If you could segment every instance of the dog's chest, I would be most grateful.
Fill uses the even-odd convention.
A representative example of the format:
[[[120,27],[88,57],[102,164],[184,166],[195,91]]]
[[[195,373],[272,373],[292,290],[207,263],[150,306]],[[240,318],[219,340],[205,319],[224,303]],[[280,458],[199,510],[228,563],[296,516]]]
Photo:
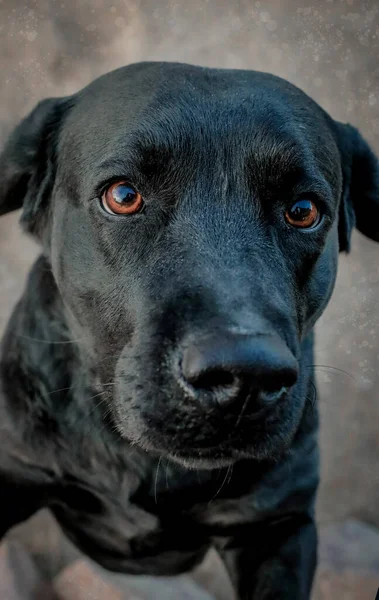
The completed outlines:
[[[146,464],[116,461],[113,456],[111,462],[96,461],[57,488],[52,502],[53,512],[69,537],[81,550],[107,568],[132,573],[178,573],[195,564],[214,536],[227,536],[231,527],[242,526],[258,518],[260,511],[256,503],[256,494],[246,494],[228,499],[228,490],[223,488],[224,474],[183,471],[156,459]]]
[[[172,504],[168,507],[162,495],[162,486],[154,468],[137,473],[129,464],[108,465],[97,463],[96,467],[70,475],[54,489],[50,503],[51,509],[67,535],[83,552],[107,568],[132,573],[171,573],[180,572],[185,569],[192,559],[205,546],[205,537],[203,527],[197,526],[193,519],[180,510],[172,510]]]

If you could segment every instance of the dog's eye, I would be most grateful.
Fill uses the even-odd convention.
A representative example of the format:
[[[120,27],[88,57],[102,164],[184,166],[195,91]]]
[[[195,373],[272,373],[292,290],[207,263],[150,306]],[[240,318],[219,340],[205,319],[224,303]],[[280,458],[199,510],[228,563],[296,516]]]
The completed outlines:
[[[104,209],[110,214],[123,215],[132,215],[142,210],[144,203],[141,195],[125,182],[121,181],[113,184],[102,194],[102,204]]]
[[[306,199],[302,199],[297,201],[286,211],[285,216],[286,221],[293,226],[299,228],[307,229],[315,227],[319,223],[321,218],[320,213],[316,205],[312,200]]]

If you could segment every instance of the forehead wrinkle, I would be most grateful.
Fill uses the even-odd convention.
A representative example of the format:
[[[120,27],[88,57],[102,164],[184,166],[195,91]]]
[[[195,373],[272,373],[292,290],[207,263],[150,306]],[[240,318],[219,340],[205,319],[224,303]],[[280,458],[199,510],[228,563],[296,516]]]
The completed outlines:
[[[254,172],[255,180],[261,185],[266,183],[268,176],[273,180],[288,169],[294,170],[301,167],[304,163],[315,164],[315,157],[288,107],[279,106],[257,95],[253,98],[234,98],[229,102],[221,102],[219,98],[206,102],[207,98],[202,98],[196,103],[189,102],[180,95],[174,100],[167,97],[164,103],[159,93],[139,114],[137,119],[125,120],[125,128],[109,127],[106,119],[104,128],[98,132],[89,150],[79,146],[74,153],[81,164],[81,185],[84,178],[88,180],[103,171],[111,176],[128,175],[127,171],[145,171],[167,185],[182,185],[198,173],[208,172],[211,176],[224,181],[224,190],[229,186],[246,177],[246,172]]]
[[[256,126],[251,136],[245,159],[244,168],[248,178],[257,191],[268,186],[277,187],[290,179],[294,180],[300,177],[307,171],[317,171],[317,161],[310,147],[297,125],[293,121],[284,119],[281,113],[272,112],[264,119],[260,116],[256,121]]]
[[[120,135],[112,146],[112,153],[95,164],[94,172],[105,180],[116,177],[123,176],[138,188],[139,185],[146,193],[175,194],[185,185],[189,183],[197,170],[198,157],[195,148],[191,152],[189,147],[185,148],[185,144],[180,146],[178,141],[156,131],[148,131],[141,129],[125,135]]]
[[[283,139],[273,138],[269,136],[256,136],[253,143],[253,147],[248,152],[246,158],[246,163],[249,169],[266,176],[274,177],[280,175],[280,171],[293,171],[303,168],[304,164],[312,162],[312,155],[303,144],[298,144],[294,139]]]
[[[109,172],[111,177],[126,173],[132,175],[136,173],[142,177],[163,181],[167,186],[184,185],[197,174],[206,173],[210,176],[209,184],[216,181],[223,197],[230,188],[241,183],[241,179],[245,179],[246,171],[254,172],[256,182],[262,185],[266,183],[268,178],[279,177],[283,172],[299,169],[304,166],[304,156],[311,164],[312,158],[307,149],[283,129],[278,132],[277,128],[271,129],[267,126],[246,127],[243,133],[243,138],[231,128],[221,136],[206,135],[203,130],[203,139],[200,143],[197,129],[187,132],[187,136],[181,135],[181,127],[173,128],[168,133],[159,122],[155,128],[143,127],[119,136],[112,146],[118,148],[117,152],[96,165],[96,172]]]

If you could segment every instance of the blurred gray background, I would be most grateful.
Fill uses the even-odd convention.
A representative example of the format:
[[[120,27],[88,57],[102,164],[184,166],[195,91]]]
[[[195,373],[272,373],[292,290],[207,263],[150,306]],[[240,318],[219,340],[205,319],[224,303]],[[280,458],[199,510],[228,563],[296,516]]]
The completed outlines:
[[[379,1],[329,0],[309,2],[296,0],[239,1],[209,0],[156,0],[36,0],[28,2],[17,0],[0,0],[0,146],[15,123],[43,97],[70,94],[104,72],[128,63],[143,60],[175,60],[211,66],[246,68],[268,71],[288,79],[307,92],[337,119],[357,125],[375,149],[379,152]],[[338,280],[332,301],[317,328],[317,368],[321,414],[322,481],[318,504],[318,520],[323,525],[355,518],[366,524],[379,527],[379,247],[355,233],[350,256],[341,256]],[[2,330],[23,287],[26,273],[38,250],[32,241],[20,233],[17,222],[19,214],[2,217],[0,224],[0,326]]]

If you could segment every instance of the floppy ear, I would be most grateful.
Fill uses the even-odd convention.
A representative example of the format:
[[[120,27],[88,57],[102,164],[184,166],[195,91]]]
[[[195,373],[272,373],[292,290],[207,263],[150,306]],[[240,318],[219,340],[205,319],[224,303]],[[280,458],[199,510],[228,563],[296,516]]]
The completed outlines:
[[[343,181],[342,196],[340,200],[339,217],[339,242],[340,250],[346,252],[350,251],[350,239],[352,230],[355,225],[361,233],[372,239],[379,242],[379,162],[373,151],[357,129],[348,124],[337,123],[338,129],[337,143],[341,154]]]
[[[55,150],[58,130],[64,113],[67,109],[69,103],[66,98],[52,98],[41,101],[29,115],[23,119],[10,136],[0,156],[0,215],[23,207],[21,222],[27,231],[37,234],[41,231],[45,219],[47,202],[53,185],[55,173]]]

